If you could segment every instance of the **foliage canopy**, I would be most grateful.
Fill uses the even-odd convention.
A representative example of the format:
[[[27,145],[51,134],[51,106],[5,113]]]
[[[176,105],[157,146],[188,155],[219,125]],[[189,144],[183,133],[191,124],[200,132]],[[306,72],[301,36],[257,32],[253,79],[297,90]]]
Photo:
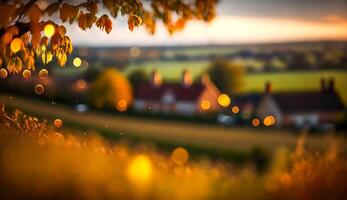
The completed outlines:
[[[194,19],[208,21],[212,20],[215,15],[215,6],[218,0],[193,0],[189,1],[179,0],[154,0],[150,1],[138,0],[81,0],[77,1],[51,0],[44,1],[34,0],[6,0],[0,2],[0,68],[6,68],[9,74],[18,73],[25,69],[34,70],[35,66],[36,60],[40,59],[43,64],[47,64],[55,60],[59,66],[65,66],[68,56],[73,52],[73,47],[71,39],[66,34],[66,29],[62,23],[77,24],[80,29],[85,30],[95,26],[108,33],[112,30],[112,24],[111,17],[115,18],[119,15],[128,19],[128,27],[131,31],[136,27],[141,26],[145,26],[148,31],[153,34],[156,28],[156,23],[159,21],[163,22],[169,32],[172,33],[183,28],[188,20]],[[53,21],[49,19],[58,19]]]

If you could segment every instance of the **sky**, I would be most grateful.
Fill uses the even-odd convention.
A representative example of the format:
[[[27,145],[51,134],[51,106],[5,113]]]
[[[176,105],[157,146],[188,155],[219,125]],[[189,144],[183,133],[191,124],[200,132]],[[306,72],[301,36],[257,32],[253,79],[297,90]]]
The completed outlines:
[[[99,30],[95,27],[87,31],[82,31],[75,25],[68,27],[68,33],[76,45],[95,46],[107,46],[130,45],[142,46],[145,45],[166,45],[215,44],[242,44],[316,40],[347,40],[347,0],[221,0],[217,9],[217,17],[210,23],[195,21],[189,22],[184,30],[171,35],[166,30],[159,22],[155,35],[150,35],[142,28],[137,28],[132,32],[128,29],[125,19],[120,19],[113,20],[113,29],[111,33],[107,34]]]

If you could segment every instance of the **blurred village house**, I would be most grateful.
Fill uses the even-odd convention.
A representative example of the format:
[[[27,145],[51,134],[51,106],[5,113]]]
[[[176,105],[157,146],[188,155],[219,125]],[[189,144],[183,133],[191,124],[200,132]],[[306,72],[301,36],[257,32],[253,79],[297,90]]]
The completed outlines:
[[[345,108],[341,99],[335,89],[335,83],[334,79],[326,80],[321,78],[321,90],[314,91],[282,92],[272,92],[272,86],[270,82],[267,82],[265,86],[265,93],[261,94],[254,94],[235,96],[234,103],[241,108],[240,109],[246,117],[252,115],[261,119],[263,119],[267,116],[274,116],[276,120],[276,126],[281,127],[295,127],[299,128],[308,127],[313,127],[323,125],[332,125],[337,123],[341,118]]]
[[[139,85],[135,92],[135,99],[133,105],[134,110],[139,112],[148,111],[167,114],[180,114],[190,116],[205,112],[217,112],[220,108],[217,101],[218,97],[221,93],[213,83],[205,76],[202,77],[200,82],[194,83],[191,74],[188,70],[183,70],[182,75],[181,82],[175,83],[167,83],[163,82],[160,74],[158,71],[154,70],[151,75],[150,82]]]

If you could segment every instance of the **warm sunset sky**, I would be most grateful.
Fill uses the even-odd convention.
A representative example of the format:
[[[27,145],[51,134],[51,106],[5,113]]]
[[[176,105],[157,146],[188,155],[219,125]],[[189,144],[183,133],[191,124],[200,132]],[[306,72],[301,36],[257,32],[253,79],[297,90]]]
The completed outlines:
[[[127,29],[127,25],[124,20],[118,19],[114,21],[114,26],[113,30],[109,35],[94,28],[86,32],[79,30],[74,26],[69,29],[68,33],[72,38],[75,44],[96,46],[103,45],[168,45],[191,44],[222,44],[276,42],[287,41],[330,39],[337,40],[342,39],[347,40],[347,0],[221,0],[218,9],[218,15],[213,22],[209,24],[195,21],[188,23],[188,25],[183,31],[170,36],[161,24],[157,29],[157,33],[153,36],[148,35],[142,28],[137,29],[131,32]]]

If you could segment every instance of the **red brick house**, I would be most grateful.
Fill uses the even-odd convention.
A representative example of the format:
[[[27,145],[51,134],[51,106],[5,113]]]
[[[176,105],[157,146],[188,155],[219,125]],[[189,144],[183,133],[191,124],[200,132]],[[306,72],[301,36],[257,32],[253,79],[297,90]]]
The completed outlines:
[[[175,83],[166,83],[162,82],[161,75],[156,70],[152,72],[150,82],[141,85],[135,89],[135,99],[133,105],[134,110],[140,112],[148,111],[152,112],[163,113],[181,114],[186,115],[194,115],[205,112],[217,112],[220,108],[218,104],[217,99],[221,92],[216,87],[209,79],[205,77],[198,83],[193,83],[191,75],[188,70],[184,70],[182,74],[181,82]]]

